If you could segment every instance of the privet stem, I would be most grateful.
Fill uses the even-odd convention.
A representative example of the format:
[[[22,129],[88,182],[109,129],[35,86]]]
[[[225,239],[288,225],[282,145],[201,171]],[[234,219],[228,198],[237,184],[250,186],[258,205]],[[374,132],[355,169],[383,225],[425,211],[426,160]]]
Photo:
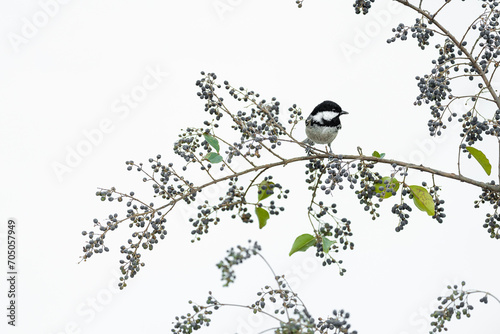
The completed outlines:
[[[313,159],[325,159],[329,158],[334,159],[339,159],[355,161],[367,161],[384,164],[401,166],[410,169],[417,170],[431,174],[455,180],[462,182],[495,192],[500,192],[500,185],[487,183],[472,179],[464,176],[446,172],[422,165],[418,165],[402,161],[397,160],[380,158],[371,156],[361,155],[346,155],[322,153],[308,156],[303,156],[286,159],[268,164],[260,165],[232,174],[213,180],[197,187],[193,187],[190,193],[186,194],[179,198],[177,198],[155,210],[160,210],[165,208],[180,200],[185,198],[191,195],[191,193],[198,192],[205,188],[220,182],[265,169],[268,169],[280,166],[284,166],[288,164],[303,161],[307,161]]]
[[[474,67],[480,76],[492,97],[496,105],[500,110],[500,100],[486,75],[486,74],[478,64],[476,58],[456,39],[454,35],[449,32],[445,27],[435,20],[435,17],[428,12],[412,4],[407,0],[394,0],[405,6],[410,8],[415,11],[427,18],[429,22],[430,22],[439,28],[453,43],[458,48],[463,52]]]

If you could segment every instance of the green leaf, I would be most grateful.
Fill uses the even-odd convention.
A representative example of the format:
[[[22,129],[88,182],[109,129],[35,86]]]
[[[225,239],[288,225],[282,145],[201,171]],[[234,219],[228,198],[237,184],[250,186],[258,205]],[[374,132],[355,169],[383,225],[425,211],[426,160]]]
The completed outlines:
[[[465,148],[469,151],[469,152],[479,163],[483,168],[487,175],[491,175],[491,165],[488,159],[483,152],[473,147],[469,146]]]
[[[291,250],[289,254],[289,256],[296,252],[301,251],[301,252],[305,251],[312,246],[316,245],[316,238],[313,236],[309,234],[302,234],[296,238],[294,242]]]
[[[219,148],[219,143],[217,139],[207,134],[204,134],[203,136],[210,146],[212,146],[219,154],[220,146]]]
[[[255,211],[259,221],[259,228],[262,229],[267,223],[267,221],[270,217],[268,211],[260,207],[256,207]]]
[[[270,186],[275,184],[274,183],[266,180],[265,180],[261,182],[258,187],[258,191],[260,191],[260,193],[258,193],[258,200],[259,202],[264,199],[272,195],[272,193],[270,194],[267,193],[267,190],[270,190]],[[264,190],[263,188],[264,186]]]
[[[333,241],[325,237],[322,237],[323,251],[326,253],[328,253],[330,249],[331,246],[337,242],[334,239]]]
[[[386,153],[379,153],[378,151],[374,151],[372,154],[373,157],[382,158],[384,158],[385,154]]]
[[[208,160],[210,162],[215,164],[219,163],[224,159],[220,155],[214,152],[209,152],[205,157],[204,159]]]
[[[384,199],[388,198],[392,196],[392,191],[397,191],[399,188],[399,183],[395,178],[387,177],[383,177],[379,183],[374,183],[376,193],[383,193],[385,190],[385,193],[383,197]],[[383,187],[382,191],[378,188]],[[384,183],[387,181],[387,184]]]
[[[435,213],[435,209],[434,202],[431,196],[426,189],[420,186],[416,185],[409,186],[412,193],[415,206],[420,210],[426,212],[429,216],[433,216]]]

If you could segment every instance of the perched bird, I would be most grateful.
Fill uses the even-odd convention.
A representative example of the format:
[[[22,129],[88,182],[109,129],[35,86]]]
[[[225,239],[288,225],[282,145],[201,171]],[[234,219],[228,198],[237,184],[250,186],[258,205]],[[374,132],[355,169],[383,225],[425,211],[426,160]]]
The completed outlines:
[[[340,106],[334,102],[330,101],[324,101],[315,107],[306,120],[306,134],[308,138],[302,142],[308,145],[321,144],[327,144],[329,148],[329,152],[331,153],[331,143],[336,137],[341,127],[340,116],[349,113],[342,110]]]

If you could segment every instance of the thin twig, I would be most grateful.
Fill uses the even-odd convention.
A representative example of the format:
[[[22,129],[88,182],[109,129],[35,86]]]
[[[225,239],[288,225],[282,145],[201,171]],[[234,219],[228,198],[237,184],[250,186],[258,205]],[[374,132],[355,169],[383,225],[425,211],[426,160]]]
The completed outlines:
[[[473,66],[477,72],[481,77],[485,85],[488,89],[490,93],[498,108],[500,109],[500,100],[485,73],[479,65],[476,58],[459,42],[453,34],[447,30],[444,26],[434,19],[431,14],[412,4],[406,0],[395,0],[403,5],[408,7],[412,9],[428,19],[433,24],[437,26],[448,38],[450,38],[457,48],[459,48],[466,56],[470,61]]]
[[[448,4],[449,4],[449,1],[445,1],[445,3],[432,15],[433,21],[434,19],[441,10]]]

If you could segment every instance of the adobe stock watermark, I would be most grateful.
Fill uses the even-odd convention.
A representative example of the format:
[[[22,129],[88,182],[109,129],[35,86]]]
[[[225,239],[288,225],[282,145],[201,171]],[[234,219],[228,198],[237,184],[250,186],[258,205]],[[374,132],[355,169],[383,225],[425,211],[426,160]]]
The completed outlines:
[[[430,315],[435,311],[436,311],[441,304],[437,299],[437,295],[433,300],[429,301],[429,303],[425,306],[421,306],[415,311],[411,314],[408,320],[408,324],[412,327],[412,332],[404,331],[398,334],[404,334],[427,333],[432,332],[432,328],[430,324],[432,320]],[[459,280],[455,279],[447,282],[444,282],[443,287],[439,295],[442,296],[449,295],[450,291],[447,287],[449,285],[460,285]]]
[[[419,165],[424,163],[427,158],[435,154],[440,144],[442,144],[448,140],[449,136],[445,131],[441,136],[429,136],[418,140],[414,140],[414,144],[418,147],[407,154],[409,155],[401,160],[414,164]]]
[[[54,18],[60,12],[61,6],[66,5],[73,0],[38,0],[39,9],[35,13],[28,17],[21,17],[21,25],[18,32],[11,32],[7,33],[7,39],[16,53],[20,52],[20,48],[24,45],[28,44],[32,39],[38,35],[40,31],[48,25],[52,18]]]
[[[402,160],[414,164],[424,164],[427,158],[432,157],[437,151],[440,145],[446,142],[453,136],[457,136],[459,138],[456,132],[459,132],[462,127],[462,123],[461,123],[456,120],[454,120],[450,123],[446,124],[447,128],[444,130],[442,130],[442,136],[427,136],[418,140],[414,140],[414,143],[417,148],[412,150],[406,155],[402,156]],[[460,109],[460,113],[457,109],[456,113],[460,114],[464,114],[468,111],[462,103],[461,105],[456,107]],[[458,152],[458,140],[457,142],[457,154]]]
[[[54,161],[51,165],[53,171],[59,182],[63,182],[65,175],[70,173],[82,163],[83,159],[91,154],[93,150],[104,142],[105,136],[110,134],[115,130],[117,123],[127,118],[133,110],[138,108],[141,103],[148,97],[151,92],[157,89],[169,74],[165,72],[157,65],[156,67],[146,66],[145,73],[140,83],[135,85],[126,93],[122,93],[111,105],[110,109],[111,113],[115,115],[114,118],[108,117],[102,119],[92,128],[82,130],[82,137],[74,146],[66,145],[66,152],[64,158],[60,161]]]
[[[88,296],[85,300],[80,302],[76,307],[75,312],[77,317],[69,321],[60,329],[52,333],[57,334],[80,334],[84,333],[83,327],[95,320],[99,313],[103,312],[106,308],[113,300],[115,295],[120,292],[118,285],[121,274],[118,270],[112,273],[113,277],[109,280],[107,285],[91,295]]]
[[[239,6],[243,3],[243,0],[217,0],[213,1],[212,5],[219,19],[224,20],[227,13],[233,11]]]
[[[372,10],[365,16],[371,19],[366,22],[362,28],[356,28],[354,31],[354,35],[351,42],[343,42],[339,43],[340,50],[348,62],[352,61],[354,56],[361,54],[363,50],[370,45],[372,39],[379,35],[383,30],[382,28],[388,27],[393,18],[402,11],[403,6],[397,2],[388,0],[386,9]]]

